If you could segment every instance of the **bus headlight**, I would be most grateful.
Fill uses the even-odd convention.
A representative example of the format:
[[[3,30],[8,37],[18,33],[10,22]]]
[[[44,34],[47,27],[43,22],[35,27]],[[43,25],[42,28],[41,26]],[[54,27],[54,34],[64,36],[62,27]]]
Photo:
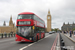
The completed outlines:
[[[32,40],[32,38],[29,38],[29,40]]]

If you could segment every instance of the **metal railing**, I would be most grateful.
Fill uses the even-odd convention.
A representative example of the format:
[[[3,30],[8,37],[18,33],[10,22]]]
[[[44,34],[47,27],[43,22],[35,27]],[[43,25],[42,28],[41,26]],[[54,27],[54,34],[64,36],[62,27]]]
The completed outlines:
[[[11,37],[15,37],[15,33],[11,34],[13,33],[5,33],[7,34],[0,33],[0,38],[6,38]]]
[[[60,44],[61,50],[67,50],[66,46],[65,48],[65,43],[60,33]]]

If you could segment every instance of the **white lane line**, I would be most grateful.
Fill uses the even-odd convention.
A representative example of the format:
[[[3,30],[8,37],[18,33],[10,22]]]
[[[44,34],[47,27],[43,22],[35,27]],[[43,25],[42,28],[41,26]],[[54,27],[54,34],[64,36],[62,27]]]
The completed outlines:
[[[49,36],[51,36],[51,35],[46,36],[45,38],[49,37]],[[52,34],[53,35],[53,34]]]
[[[22,50],[36,43],[37,42],[33,43],[32,43],[18,50]]]
[[[19,49],[20,50],[26,49],[28,47],[44,39],[50,36],[55,35],[53,34],[51,35],[49,35],[44,38],[39,40],[39,41],[32,43],[26,46]]]
[[[28,47],[29,46],[26,46],[20,49],[21,50],[22,50]]]
[[[30,46],[34,44],[29,44],[31,45],[27,45]]]

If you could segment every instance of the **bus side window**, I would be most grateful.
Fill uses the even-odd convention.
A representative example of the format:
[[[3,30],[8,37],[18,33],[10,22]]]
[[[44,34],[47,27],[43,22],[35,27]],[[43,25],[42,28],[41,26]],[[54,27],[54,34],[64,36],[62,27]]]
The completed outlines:
[[[36,33],[40,32],[39,31],[39,27],[36,27]]]
[[[44,32],[44,28],[36,27],[35,30],[36,33],[38,33],[41,32],[39,33]]]

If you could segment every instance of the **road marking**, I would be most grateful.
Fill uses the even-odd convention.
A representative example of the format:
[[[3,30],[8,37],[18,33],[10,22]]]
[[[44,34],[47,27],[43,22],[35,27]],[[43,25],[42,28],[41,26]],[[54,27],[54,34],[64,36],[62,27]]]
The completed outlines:
[[[31,45],[27,45],[30,46],[34,44],[29,44]]]
[[[33,43],[32,43],[27,46],[24,47],[18,50],[22,50],[36,43],[37,42]]]
[[[46,36],[45,38],[49,37],[49,36],[51,36],[51,35]],[[53,34],[52,34],[53,35]]]
[[[56,42],[57,44],[57,39],[59,34],[57,34],[57,35],[51,48],[51,50],[55,50]]]
[[[25,49],[34,44],[50,36],[55,35],[53,34],[51,35],[49,35],[44,38],[39,40],[36,42],[30,44],[26,46],[19,49],[20,50],[21,50]]]

